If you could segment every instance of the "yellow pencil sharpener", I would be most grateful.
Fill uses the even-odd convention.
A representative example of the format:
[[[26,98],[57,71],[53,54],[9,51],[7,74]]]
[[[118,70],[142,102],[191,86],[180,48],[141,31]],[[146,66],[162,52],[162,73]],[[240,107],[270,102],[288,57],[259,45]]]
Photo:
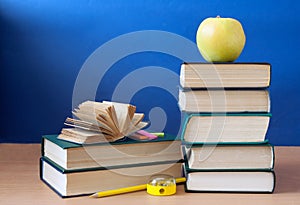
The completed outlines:
[[[158,196],[167,196],[172,195],[176,193],[176,181],[174,177],[167,175],[156,175],[152,176],[147,184],[147,193],[151,195]]]

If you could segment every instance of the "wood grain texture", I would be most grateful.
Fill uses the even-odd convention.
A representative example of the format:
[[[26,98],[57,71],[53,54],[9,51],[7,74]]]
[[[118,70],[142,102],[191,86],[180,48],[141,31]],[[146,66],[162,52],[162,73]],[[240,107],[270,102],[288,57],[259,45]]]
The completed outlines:
[[[275,147],[275,169],[277,180],[275,191],[273,194],[233,194],[211,193],[185,193],[182,185],[178,186],[176,195],[165,197],[157,197],[149,195],[144,191],[104,198],[94,199],[87,197],[81,197],[62,199],[39,179],[39,166],[40,148],[40,144],[0,144],[0,205],[14,205],[18,204],[27,205],[41,204],[46,205],[54,204],[58,205],[63,204],[70,204],[74,205],[91,204],[141,204],[145,205],[150,204],[176,204],[184,205],[200,203],[206,205],[219,204],[231,204],[229,205],[240,204],[247,205],[253,204],[258,205],[262,204],[265,205],[269,204],[292,205],[300,204],[300,147]]]

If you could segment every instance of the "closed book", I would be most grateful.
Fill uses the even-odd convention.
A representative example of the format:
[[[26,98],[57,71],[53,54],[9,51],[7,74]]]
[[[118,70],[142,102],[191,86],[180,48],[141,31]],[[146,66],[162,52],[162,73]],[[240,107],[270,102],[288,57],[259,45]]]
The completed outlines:
[[[57,164],[65,169],[74,169],[111,166],[131,164],[135,164],[153,162],[161,162],[170,160],[177,161],[181,159],[181,144],[180,140],[176,140],[173,136],[167,135],[158,138],[154,140],[143,141],[133,140],[129,138],[110,143],[102,143],[85,145],[73,143],[58,139],[56,135],[45,135],[42,139],[42,156],[45,156],[53,161]]]
[[[208,114],[202,113],[186,113],[184,116],[184,123],[182,128],[181,137],[182,141],[186,143],[261,143],[265,142],[265,138],[268,128],[271,115],[270,113],[212,113]]]
[[[265,88],[270,85],[271,71],[271,65],[268,63],[184,63],[181,65],[180,76],[180,85],[184,88]]]
[[[181,110],[185,112],[270,112],[270,108],[271,104],[268,90],[257,90],[253,89],[249,90],[218,90],[214,89],[210,90],[187,90],[179,89],[179,97],[178,104]]]
[[[187,179],[185,186],[185,192],[226,192],[249,193],[272,193],[275,188],[275,174],[273,170],[267,171],[245,170],[244,171],[238,170],[234,170],[218,171],[214,170],[204,171],[196,171],[196,172],[185,169],[185,176]]]
[[[187,145],[183,146],[183,151],[188,168],[193,171],[218,170],[263,170],[261,171],[272,170],[274,167],[274,149],[272,145],[267,143],[263,144],[259,144],[255,145],[251,144],[245,144],[209,145]]]
[[[66,197],[88,195],[96,192],[128,187],[146,184],[152,175],[157,174],[167,174],[176,177],[181,177],[182,173],[181,166],[182,168],[182,163],[174,161],[173,162],[169,161],[156,163],[147,163],[132,165],[127,165],[108,167],[100,167],[87,169],[69,170],[63,168],[46,157],[42,157],[40,161],[40,178],[51,188],[62,197]]]

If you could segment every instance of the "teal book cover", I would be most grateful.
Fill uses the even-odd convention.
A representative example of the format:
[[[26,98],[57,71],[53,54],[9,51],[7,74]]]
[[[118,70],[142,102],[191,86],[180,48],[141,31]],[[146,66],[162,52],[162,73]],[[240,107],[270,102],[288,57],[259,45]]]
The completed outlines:
[[[69,170],[65,169],[46,157],[40,157],[40,180],[41,180],[62,198],[73,197],[88,195],[92,194],[98,191],[102,191],[143,184],[148,182],[147,181],[153,173],[162,173],[174,175],[174,177],[181,177],[181,171],[182,161],[169,161],[154,163],[143,163],[132,165],[127,165],[108,167],[99,167],[92,169],[85,169]]]
[[[42,151],[42,157],[44,154],[44,143],[45,139],[50,141],[57,145],[63,149],[78,148],[85,146],[98,146],[117,145],[129,144],[146,143],[151,143],[158,142],[169,141],[180,140],[178,137],[167,134],[163,134],[165,135],[163,137],[159,137],[155,139],[151,140],[135,140],[128,137],[124,137],[123,139],[118,140],[114,142],[108,143],[99,143],[83,145],[84,144],[79,144],[58,139],[58,135],[46,135],[42,136],[42,138],[41,145],[42,143],[41,149],[42,147],[41,153]]]
[[[165,135],[151,140],[135,140],[127,137],[111,143],[105,142],[106,143],[86,144],[88,145],[74,143],[58,139],[56,135],[46,135],[42,137],[41,155],[47,157],[66,169],[92,168],[96,168],[100,166],[110,167],[111,166],[136,164],[143,163],[168,161],[170,160],[174,161],[182,159],[181,152],[181,142],[179,139],[169,135]]]
[[[268,143],[254,144],[249,144],[243,143],[245,144],[215,144],[217,145],[209,144],[210,145],[202,144],[192,144],[194,145],[188,144],[182,146],[182,151],[185,167],[188,172],[209,171],[224,171],[228,170],[243,171],[247,170],[258,171],[270,171],[274,169],[275,161],[275,155],[274,146]],[[204,159],[209,161],[211,156],[215,160],[222,160],[217,166],[218,168],[205,167],[202,165],[206,162],[200,163],[202,168],[192,168],[189,162],[193,163],[197,159]],[[256,150],[260,154],[264,154],[259,158],[265,157],[266,159],[263,164],[261,160],[255,168],[253,164],[259,160],[256,158],[250,157],[248,156],[251,152],[247,153],[249,148],[252,149],[252,152]],[[193,151],[198,148],[207,148],[203,152],[199,151],[194,152],[200,155],[197,157],[191,155],[193,149]],[[213,152],[218,152],[219,147],[222,151],[222,157],[217,159],[215,154],[213,157]],[[237,161],[235,156],[230,155],[228,156],[228,152],[231,152],[235,154],[239,153],[241,155]],[[260,148],[268,150],[264,153],[259,152]],[[227,168],[230,164],[235,166],[237,168]],[[238,149],[238,152],[233,151]],[[202,153],[202,157],[200,156]],[[191,157],[193,158],[191,161]],[[220,155],[217,156],[220,157]]]
[[[186,111],[183,115],[183,122],[182,126],[181,139],[183,144],[251,144],[264,144],[268,142],[268,141],[265,137],[267,133],[270,119],[272,115],[271,113],[186,113]],[[205,128],[204,123],[207,123]],[[251,126],[251,133],[249,130]],[[232,132],[232,138],[230,135]]]

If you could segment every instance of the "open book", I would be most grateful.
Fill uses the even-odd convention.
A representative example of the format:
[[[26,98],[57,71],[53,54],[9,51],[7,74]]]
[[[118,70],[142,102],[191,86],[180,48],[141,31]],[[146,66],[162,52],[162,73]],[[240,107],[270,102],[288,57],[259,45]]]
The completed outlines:
[[[142,122],[144,115],[143,113],[135,113],[136,107],[132,105],[128,104],[114,102],[102,101],[104,102],[85,101],[79,105],[77,109],[74,109],[73,114],[77,119],[73,118],[67,118],[64,124],[70,126],[74,128],[63,128],[60,135],[57,138],[81,144],[85,143],[87,144],[101,142],[112,142],[122,138],[143,128],[149,124],[146,122]]]

